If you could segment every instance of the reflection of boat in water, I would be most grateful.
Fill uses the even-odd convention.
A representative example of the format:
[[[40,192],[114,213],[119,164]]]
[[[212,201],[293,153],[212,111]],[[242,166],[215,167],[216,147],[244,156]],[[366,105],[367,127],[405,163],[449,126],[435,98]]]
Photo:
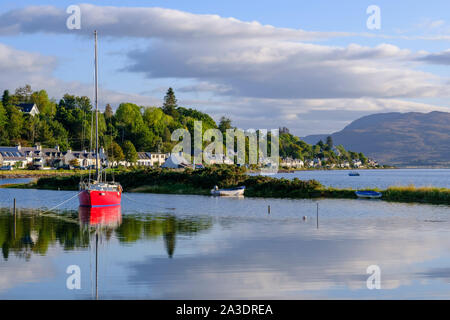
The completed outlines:
[[[382,193],[374,191],[367,190],[369,191],[356,191],[355,194],[360,198],[380,198],[382,197]]]
[[[357,172],[351,172],[347,175],[352,176],[359,176],[361,175]]]
[[[99,233],[105,229],[112,229],[118,227],[122,222],[121,210],[121,206],[96,207],[91,207],[79,206],[79,218],[81,225],[95,230],[95,296],[98,301],[98,251]]]
[[[121,206],[101,207],[89,207],[79,206],[79,218],[82,225],[89,226],[98,226],[102,227],[113,228],[117,227],[121,224],[122,220],[121,210]]]
[[[245,186],[238,187],[234,188],[224,189],[218,189],[218,187],[216,186],[211,190],[211,194],[217,196],[244,196]]]

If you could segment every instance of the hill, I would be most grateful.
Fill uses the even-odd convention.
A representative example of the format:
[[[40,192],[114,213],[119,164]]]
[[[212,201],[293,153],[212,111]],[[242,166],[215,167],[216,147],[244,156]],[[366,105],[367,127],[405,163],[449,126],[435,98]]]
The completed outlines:
[[[408,113],[383,113],[366,116],[354,121],[342,130],[331,134],[335,145],[341,144],[347,149],[356,150],[384,164],[403,166],[450,166],[450,113],[433,111],[429,113],[412,112]],[[306,143],[315,143],[319,140],[324,140],[329,135],[313,135],[303,138]]]

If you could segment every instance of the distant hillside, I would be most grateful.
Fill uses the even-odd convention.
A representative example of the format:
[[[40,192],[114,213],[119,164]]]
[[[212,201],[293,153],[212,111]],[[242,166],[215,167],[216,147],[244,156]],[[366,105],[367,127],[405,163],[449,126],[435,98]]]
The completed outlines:
[[[355,150],[377,160],[382,163],[400,166],[450,166],[450,113],[436,111],[428,113],[386,113],[369,115],[356,120],[338,132],[331,134],[335,145],[342,144],[347,150]],[[303,138],[306,143],[317,143],[320,139],[324,140],[329,134],[313,135]]]

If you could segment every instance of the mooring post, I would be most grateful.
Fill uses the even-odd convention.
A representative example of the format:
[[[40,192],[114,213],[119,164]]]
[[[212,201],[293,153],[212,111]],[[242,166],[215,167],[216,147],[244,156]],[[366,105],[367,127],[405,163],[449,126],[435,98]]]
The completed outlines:
[[[14,198],[13,203],[13,212],[15,216],[16,213],[16,198]]]
[[[269,204],[268,206],[268,214],[272,213],[271,212],[271,209]]]
[[[315,204],[317,205],[316,217],[317,229],[319,228],[319,203]]]

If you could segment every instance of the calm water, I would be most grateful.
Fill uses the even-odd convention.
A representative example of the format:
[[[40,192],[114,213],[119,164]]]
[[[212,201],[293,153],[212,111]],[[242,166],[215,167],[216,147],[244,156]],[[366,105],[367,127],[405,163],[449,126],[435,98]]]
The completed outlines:
[[[386,298],[419,298],[450,299],[450,207],[391,203],[375,200],[331,200],[233,199],[196,196],[141,194],[124,194],[121,211],[106,211],[94,212],[78,211],[76,198],[65,203],[57,214],[37,216],[38,211],[52,207],[73,196],[77,192],[36,190],[0,189],[0,228],[0,299],[90,299],[94,298],[95,268],[95,231],[100,235],[98,250],[99,257],[98,280],[99,298],[145,299],[271,299],[354,298],[363,299]],[[381,290],[369,290],[366,286],[366,267],[377,264],[381,269]],[[78,265],[81,270],[81,290],[68,290],[66,286],[68,265]],[[18,199],[19,212],[15,220],[10,209],[14,197]],[[316,206],[319,202],[319,228],[317,228]],[[270,203],[271,214],[266,213]]]
[[[430,186],[450,188],[450,169],[378,169],[376,170],[326,170],[304,171],[297,171],[293,173],[282,173],[274,175],[274,177],[291,179],[298,178],[302,180],[314,179],[326,186],[330,186],[340,188],[351,188],[355,189],[366,188],[379,188],[384,189],[390,186],[404,186],[412,184],[416,186]],[[348,173],[352,171],[360,172],[360,176],[349,176]]]

